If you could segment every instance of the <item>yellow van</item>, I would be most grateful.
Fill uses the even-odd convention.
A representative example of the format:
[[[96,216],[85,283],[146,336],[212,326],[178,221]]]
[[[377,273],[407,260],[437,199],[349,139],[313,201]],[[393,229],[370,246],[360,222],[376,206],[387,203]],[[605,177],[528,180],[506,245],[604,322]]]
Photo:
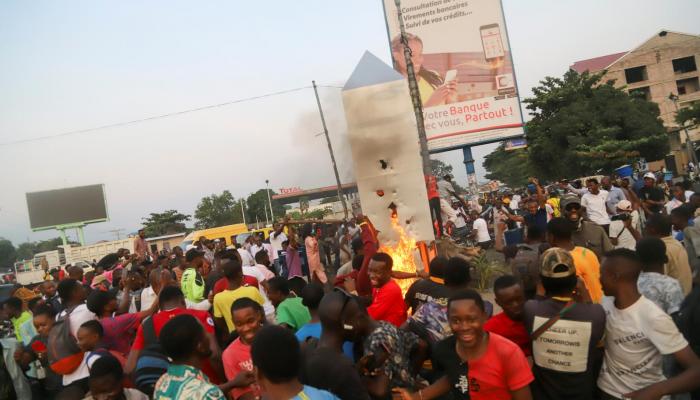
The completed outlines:
[[[219,241],[224,241],[229,246],[235,243],[242,244],[250,235],[263,232],[265,240],[273,229],[267,227],[262,229],[248,230],[246,224],[241,223],[239,224],[235,224],[201,230],[193,231],[185,237],[180,245],[183,251],[186,251],[188,246],[199,240],[199,238],[203,236],[211,240],[219,239]]]

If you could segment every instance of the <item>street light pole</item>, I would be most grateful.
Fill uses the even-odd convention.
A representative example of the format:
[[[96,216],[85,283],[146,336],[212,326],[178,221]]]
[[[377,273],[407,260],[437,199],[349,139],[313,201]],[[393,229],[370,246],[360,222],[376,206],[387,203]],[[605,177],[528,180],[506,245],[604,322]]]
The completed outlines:
[[[342,188],[331,142],[329,136],[328,131],[325,120],[316,85],[315,81],[312,81],[312,83],[319,110],[320,116],[330,155],[334,172],[337,185],[337,194],[339,201],[341,201],[343,207],[345,219],[349,218],[348,217],[348,208],[344,197],[342,193]]]
[[[697,157],[696,156],[694,146],[692,142],[687,128],[683,122],[682,127],[684,131],[686,139],[686,148],[688,152],[688,156],[690,161],[696,166],[698,165]],[[676,112],[676,116],[679,112],[678,101],[678,95],[670,93],[668,98],[673,102]]]
[[[274,225],[274,218],[272,205],[271,200],[270,190],[269,185],[269,180],[266,179],[265,181],[266,185],[268,200],[268,202],[270,210],[270,219]]]
[[[245,203],[243,198],[240,199],[240,200],[242,216],[243,220],[243,223],[247,225],[246,221],[245,212]]]
[[[424,175],[432,175],[430,165],[430,160],[424,121],[422,103],[412,60],[412,52],[409,46],[409,41],[406,34],[401,8],[401,0],[395,0],[402,44],[403,44],[403,51],[406,64],[406,69],[410,93],[412,100],[417,126],[420,149],[420,154],[422,159]]]

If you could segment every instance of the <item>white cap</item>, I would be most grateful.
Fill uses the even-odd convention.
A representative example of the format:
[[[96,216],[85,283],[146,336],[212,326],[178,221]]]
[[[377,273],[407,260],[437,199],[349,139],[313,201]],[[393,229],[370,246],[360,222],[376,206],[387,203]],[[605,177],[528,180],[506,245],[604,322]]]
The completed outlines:
[[[620,210],[627,211],[632,211],[632,205],[630,201],[626,200],[622,200],[617,203],[616,208]]]
[[[650,172],[648,172],[644,174],[643,178],[647,178],[654,179],[656,182],[656,177],[654,173]]]

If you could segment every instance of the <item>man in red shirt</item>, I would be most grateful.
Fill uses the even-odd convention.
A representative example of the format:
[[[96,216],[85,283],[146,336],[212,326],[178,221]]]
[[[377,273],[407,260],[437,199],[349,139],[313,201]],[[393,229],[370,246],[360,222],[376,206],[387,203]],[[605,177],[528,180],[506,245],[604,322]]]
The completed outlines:
[[[437,178],[433,175],[425,175],[425,180],[432,220],[433,222],[433,226],[436,237],[441,237],[443,232],[443,224],[441,214],[440,196],[437,185]],[[435,222],[437,222],[437,227],[436,229]]]
[[[160,311],[151,317],[154,331],[157,338],[165,324],[174,317],[181,314],[188,314],[194,316],[203,326],[208,336],[212,354],[210,358],[203,360],[202,370],[208,377],[212,383],[218,384],[223,383],[224,376],[221,359],[221,351],[217,342],[215,333],[214,322],[209,312],[190,309],[186,308],[184,295],[178,287],[172,286],[166,286],[161,291],[159,295],[159,305]],[[141,352],[148,344],[145,339],[143,329],[148,320],[144,320],[137,330],[137,334],[126,362],[125,368],[125,372],[129,374],[134,371],[139,356]]]
[[[495,333],[504,337],[519,346],[526,356],[532,356],[531,344],[528,332],[523,322],[525,298],[524,291],[520,284],[518,279],[510,275],[505,275],[498,278],[494,283],[495,302],[504,310],[490,319],[484,324],[484,331]]]
[[[406,308],[401,290],[397,283],[392,278],[393,259],[388,254],[379,252],[373,255],[369,263],[368,271],[369,279],[373,288],[372,293],[372,302],[367,311],[370,316],[375,320],[380,320],[387,321],[399,328],[407,319]]]

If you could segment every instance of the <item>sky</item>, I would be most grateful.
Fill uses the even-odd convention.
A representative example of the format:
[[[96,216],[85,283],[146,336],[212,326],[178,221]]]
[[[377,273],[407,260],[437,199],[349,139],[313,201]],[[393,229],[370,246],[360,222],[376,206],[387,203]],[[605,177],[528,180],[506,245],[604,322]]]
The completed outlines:
[[[87,242],[115,238],[110,230],[136,231],[148,213],[174,209],[191,215],[202,197],[229,189],[235,197],[245,196],[265,186],[266,178],[274,190],[285,187],[315,188],[335,183],[318,114],[310,81],[317,81],[342,181],[353,180],[340,90],[366,49],[391,64],[382,4],[380,0],[239,1],[196,2],[175,0],[142,2],[106,1],[34,1],[10,0],[0,3],[0,195],[0,235],[17,243],[56,237],[57,231],[31,233],[26,207],[25,192],[101,183],[105,185],[110,221],[86,227]],[[502,0],[519,89],[524,98],[544,76],[561,76],[574,61],[632,49],[663,29],[697,34],[697,0],[596,0],[586,1]],[[15,144],[8,143],[159,115],[299,88],[289,93],[136,124]],[[457,182],[466,182],[460,150],[436,156],[454,166]],[[496,145],[474,147],[478,177],[484,177],[483,159]]]

